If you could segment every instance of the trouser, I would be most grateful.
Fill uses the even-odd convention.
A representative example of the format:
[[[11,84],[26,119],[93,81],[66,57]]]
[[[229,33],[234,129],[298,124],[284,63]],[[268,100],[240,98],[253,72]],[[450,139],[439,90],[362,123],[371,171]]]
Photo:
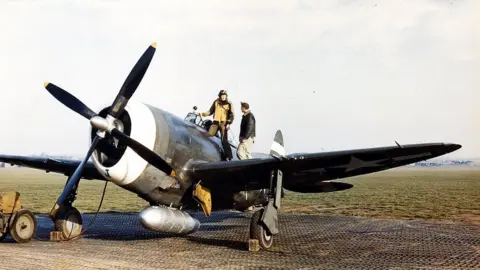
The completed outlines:
[[[250,159],[252,158],[251,151],[250,151],[252,147],[254,142],[254,138],[250,137],[251,138],[246,139],[242,142],[239,145],[237,149],[237,157],[241,160],[246,159]]]
[[[211,126],[210,125],[209,132],[210,136],[215,136],[216,132],[217,134],[218,129],[220,129],[222,146],[223,146],[225,156],[228,160],[233,158],[231,149],[230,145],[228,141],[228,138],[226,126],[226,122],[220,122],[214,121]]]

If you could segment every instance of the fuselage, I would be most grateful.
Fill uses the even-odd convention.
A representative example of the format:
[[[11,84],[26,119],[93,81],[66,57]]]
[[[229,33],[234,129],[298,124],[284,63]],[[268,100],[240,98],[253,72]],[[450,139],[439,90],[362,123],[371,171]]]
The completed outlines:
[[[153,166],[149,164],[130,149],[120,145],[109,152],[105,145],[107,140],[103,140],[99,148],[92,157],[95,167],[105,178],[123,188],[135,193],[153,205],[165,205],[187,209],[198,209],[198,205],[192,198],[192,181],[185,172],[193,161],[216,162],[223,160],[223,149],[220,139],[215,136],[210,136],[205,128],[176,116],[164,110],[148,105],[130,100],[123,115],[119,117],[119,127],[128,135],[156,153],[172,166],[176,172],[176,178],[169,177]],[[212,206],[213,210],[222,209],[243,209],[253,204],[260,204],[265,195],[261,189],[235,193],[218,193],[212,194]],[[236,146],[231,145],[231,150],[236,160]],[[100,115],[105,114],[108,108],[101,110]],[[108,153],[102,157],[100,151]],[[92,140],[95,131],[91,130]]]

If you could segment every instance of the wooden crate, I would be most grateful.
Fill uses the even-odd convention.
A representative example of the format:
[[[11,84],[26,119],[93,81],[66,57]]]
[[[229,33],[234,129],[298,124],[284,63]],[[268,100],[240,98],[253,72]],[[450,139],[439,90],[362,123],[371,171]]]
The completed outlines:
[[[0,211],[4,214],[11,214],[16,212],[21,209],[21,206],[20,193],[15,191],[10,191],[6,192],[0,192]]]

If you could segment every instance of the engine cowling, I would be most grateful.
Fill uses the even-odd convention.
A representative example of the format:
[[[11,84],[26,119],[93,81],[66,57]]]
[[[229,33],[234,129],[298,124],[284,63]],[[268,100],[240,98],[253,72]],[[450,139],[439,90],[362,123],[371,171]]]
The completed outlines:
[[[107,133],[105,137],[98,145],[92,156],[93,163],[97,170],[107,179],[121,186],[128,185],[143,175],[149,163],[130,148],[120,144],[117,140]],[[134,100],[130,100],[121,116],[114,122],[117,128],[149,149],[156,152],[164,150],[156,147],[158,134],[164,127],[161,126],[162,121],[159,121],[150,107]],[[100,111],[99,116],[106,117],[109,106]],[[91,129],[91,142],[97,130],[94,128]],[[114,143],[119,147],[108,147]]]

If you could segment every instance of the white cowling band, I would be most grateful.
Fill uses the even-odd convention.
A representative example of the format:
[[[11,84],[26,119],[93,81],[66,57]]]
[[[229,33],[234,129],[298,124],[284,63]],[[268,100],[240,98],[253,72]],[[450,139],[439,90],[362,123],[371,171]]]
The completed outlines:
[[[126,151],[118,162],[113,167],[106,167],[101,164],[96,155],[92,155],[93,163],[96,168],[105,178],[114,183],[121,186],[130,184],[138,178],[144,171],[148,163],[128,146]],[[131,131],[129,136],[145,146],[152,151],[155,144],[157,130],[154,116],[149,108],[144,104],[131,99],[130,99],[125,109],[129,114],[131,122]]]

